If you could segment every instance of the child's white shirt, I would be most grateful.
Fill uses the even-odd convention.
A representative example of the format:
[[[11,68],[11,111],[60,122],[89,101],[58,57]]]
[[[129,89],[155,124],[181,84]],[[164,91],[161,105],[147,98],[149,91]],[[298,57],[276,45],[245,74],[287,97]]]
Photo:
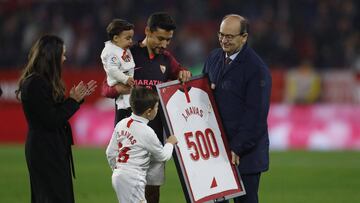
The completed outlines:
[[[108,162],[112,169],[129,170],[143,174],[143,178],[145,179],[146,173],[150,162],[150,158],[159,161],[166,161],[171,158],[173,150],[173,144],[167,143],[163,146],[152,128],[146,124],[150,121],[142,117],[132,114],[131,116],[120,121],[116,126],[109,144],[106,151]]]
[[[133,57],[130,50],[126,48],[126,52],[124,55],[124,49],[116,45],[110,41],[106,41],[105,46],[101,54],[101,58],[103,65],[103,67],[106,73],[107,78],[106,78],[108,86],[112,86],[118,83],[127,84],[128,77],[133,77],[134,73],[134,69],[135,65]],[[124,109],[130,107],[129,100],[129,94],[125,95],[120,95],[116,100],[116,102],[118,109]]]

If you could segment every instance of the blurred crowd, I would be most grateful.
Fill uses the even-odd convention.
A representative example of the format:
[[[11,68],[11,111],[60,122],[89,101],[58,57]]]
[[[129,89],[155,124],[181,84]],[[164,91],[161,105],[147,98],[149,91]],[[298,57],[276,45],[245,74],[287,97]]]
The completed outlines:
[[[297,66],[305,61],[317,69],[360,69],[360,16],[359,12],[360,2],[355,0],[300,0],[296,1],[286,0],[184,0],[180,1],[172,0],[90,0],[86,1],[78,0],[74,1],[66,0],[61,1],[51,0],[0,0],[0,69],[23,67],[29,49],[33,42],[43,33],[53,33],[63,37],[67,47],[67,64],[74,68],[93,67],[98,67],[101,63],[99,56],[106,40],[105,27],[114,18],[123,18],[135,24],[135,40],[142,39],[147,16],[156,11],[167,11],[174,17],[178,25],[175,35],[170,48],[181,62],[188,67],[200,67],[211,49],[218,47],[217,37],[216,33],[221,19],[225,14],[232,13],[240,14],[250,19],[250,43],[272,69],[287,69]]]

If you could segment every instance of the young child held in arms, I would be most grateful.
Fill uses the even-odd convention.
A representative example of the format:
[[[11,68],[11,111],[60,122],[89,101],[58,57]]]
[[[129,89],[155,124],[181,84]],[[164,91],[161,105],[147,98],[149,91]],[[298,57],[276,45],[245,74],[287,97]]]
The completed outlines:
[[[106,151],[107,158],[110,166],[113,171],[112,178],[112,184],[120,203],[129,202],[146,202],[145,196],[146,176],[150,161],[150,156],[157,161],[166,161],[170,159],[173,151],[174,146],[177,142],[176,136],[172,135],[167,138],[166,144],[163,147],[154,131],[147,124],[149,121],[154,119],[158,111],[159,99],[157,95],[153,90],[142,87],[135,87],[131,89],[130,100],[130,105],[133,112],[131,116],[120,121],[116,126],[109,144]]]
[[[134,60],[129,48],[130,48],[132,44],[132,40],[134,33],[134,25],[124,20],[120,19],[114,19],[107,27],[106,29],[109,40],[105,42],[105,46],[101,54],[101,58],[106,75],[106,81],[109,86],[113,86],[118,83],[120,83],[131,86],[135,85],[133,77],[135,64]],[[120,95],[116,100],[117,109],[129,107],[129,95]]]

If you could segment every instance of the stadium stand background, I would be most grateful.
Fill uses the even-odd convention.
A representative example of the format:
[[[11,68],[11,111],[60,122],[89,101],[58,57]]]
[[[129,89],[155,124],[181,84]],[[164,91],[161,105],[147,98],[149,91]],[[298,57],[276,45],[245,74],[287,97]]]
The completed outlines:
[[[342,69],[348,69],[359,63],[359,41],[360,19],[359,10],[360,6],[358,1],[350,0],[321,0],[317,1],[309,0],[294,1],[286,0],[255,0],[249,1],[227,0],[193,1],[189,0],[179,1],[141,0],[133,1],[129,0],[115,1],[60,1],[0,0],[1,59],[0,64],[1,68],[20,67],[24,62],[29,48],[35,39],[42,33],[56,33],[65,39],[68,49],[69,63],[79,66],[99,64],[99,53],[103,47],[103,43],[106,39],[105,26],[114,18],[125,18],[136,25],[135,40],[143,37],[145,22],[149,14],[155,11],[167,11],[175,18],[178,25],[177,31],[171,47],[178,57],[190,67],[203,62],[205,57],[210,50],[217,46],[217,39],[216,34],[220,20],[226,13],[239,13],[249,18],[251,26],[250,41],[252,45],[272,68],[287,68],[295,66],[304,59],[312,61],[317,69],[335,68]]]

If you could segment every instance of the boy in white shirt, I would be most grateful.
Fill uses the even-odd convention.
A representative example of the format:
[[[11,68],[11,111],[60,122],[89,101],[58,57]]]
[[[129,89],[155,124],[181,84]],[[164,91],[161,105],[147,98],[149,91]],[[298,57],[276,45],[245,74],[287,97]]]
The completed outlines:
[[[109,40],[105,42],[105,46],[101,54],[101,58],[103,65],[105,71],[107,76],[106,81],[109,86],[115,86],[118,82],[126,85],[133,86],[134,84],[134,79],[133,79],[135,63],[132,55],[129,48],[130,48],[132,44],[132,40],[134,33],[134,25],[124,20],[120,19],[114,19],[107,27],[107,33]],[[116,100],[116,104],[118,109],[125,109],[129,107],[129,95],[120,95]]]
[[[169,136],[165,145],[163,147],[152,128],[147,125],[149,121],[154,119],[158,111],[159,99],[157,95],[153,90],[142,87],[135,87],[131,89],[130,104],[133,112],[131,116],[120,121],[116,126],[109,144],[106,150],[106,153],[109,164],[113,171],[112,180],[112,184],[118,198],[119,202],[123,203],[130,202],[147,202],[145,198],[146,174],[149,167],[150,159],[158,161],[166,161],[170,159],[172,154],[174,145],[178,142],[174,135]]]

